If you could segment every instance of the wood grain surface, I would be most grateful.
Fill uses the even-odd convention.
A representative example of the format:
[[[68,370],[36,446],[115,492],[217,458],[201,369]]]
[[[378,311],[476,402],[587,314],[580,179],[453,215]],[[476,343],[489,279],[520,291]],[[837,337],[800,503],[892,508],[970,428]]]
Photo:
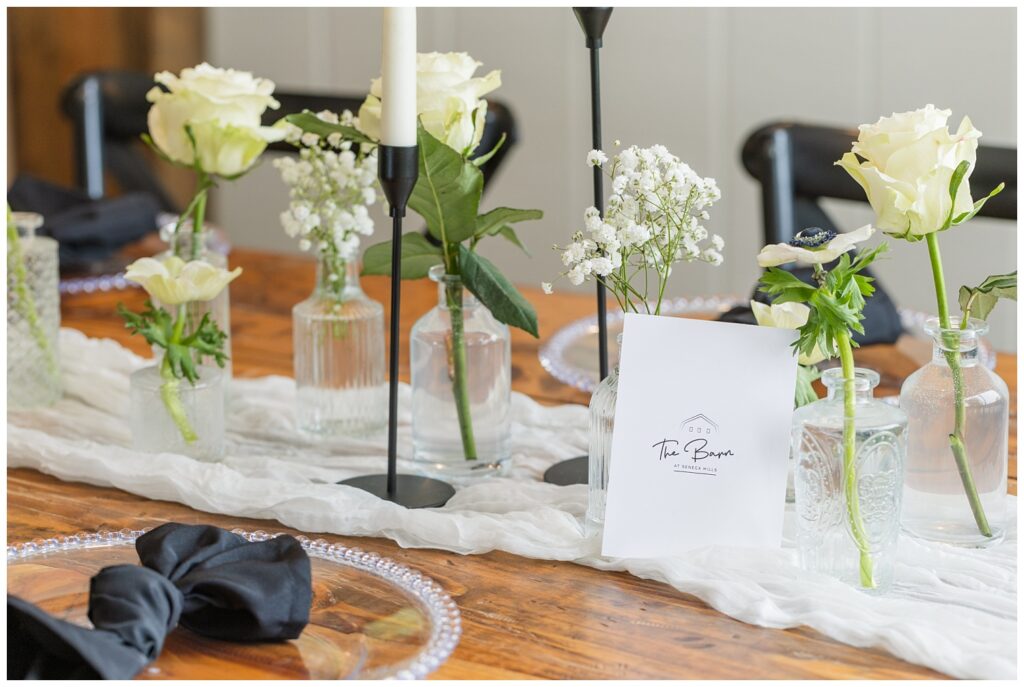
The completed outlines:
[[[327,536],[329,540],[382,553],[434,577],[457,601],[463,613],[464,635],[455,655],[433,675],[437,678],[594,678],[934,678],[943,676],[878,651],[848,647],[805,628],[774,630],[750,626],[716,612],[698,600],[663,584],[561,562],[532,560],[500,552],[466,557],[442,551],[403,549],[386,539]],[[8,539],[19,542],[55,532],[67,534],[82,530],[153,526],[169,520],[291,532],[277,523],[205,514],[179,504],[145,499],[117,490],[63,482],[29,469],[8,470]],[[235,374],[241,377],[292,373],[291,307],[310,293],[313,283],[313,264],[300,258],[237,250],[232,255],[232,265],[242,265],[246,272],[232,285],[232,318]],[[78,294],[62,301],[64,324],[93,336],[114,338],[142,355],[147,353],[146,343],[128,336],[112,309],[119,299],[131,307],[142,304],[141,292]],[[513,388],[548,403],[587,403],[588,395],[558,383],[541,368],[537,356],[539,341],[513,329]],[[537,308],[543,338],[575,319],[592,313],[592,297],[572,294],[542,295],[538,290],[523,290]],[[902,378],[917,368],[913,351],[902,344],[859,349],[859,361],[883,372],[883,385],[891,393]],[[406,282],[403,288],[402,337],[406,340],[412,323],[435,303],[437,293],[429,282]],[[1016,494],[1016,357],[1000,353],[997,370],[1012,389],[1010,490]],[[388,285],[383,278],[366,278],[363,283],[369,295],[387,305]],[[283,673],[240,664],[238,674],[255,677],[284,677]],[[403,346],[402,377],[408,379],[407,346]]]

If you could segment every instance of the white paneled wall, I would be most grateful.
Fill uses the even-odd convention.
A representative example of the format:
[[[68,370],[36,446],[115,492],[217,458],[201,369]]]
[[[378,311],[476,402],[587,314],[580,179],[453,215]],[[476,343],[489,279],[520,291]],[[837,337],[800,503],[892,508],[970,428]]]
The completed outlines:
[[[954,110],[954,126],[968,113],[988,143],[1016,146],[1016,21],[1014,9],[825,9],[618,9],[611,18],[602,52],[605,142],[664,144],[700,172],[717,178],[724,196],[708,227],[726,238],[726,263],[718,269],[698,264],[677,270],[670,293],[750,292],[759,272],[753,258],[762,241],[758,188],[739,164],[739,149],[746,135],[758,125],[779,118],[848,126],[931,102]],[[569,9],[421,8],[420,50],[467,51],[490,68],[502,69],[503,87],[495,94],[513,106],[523,138],[490,188],[484,204],[543,208],[545,220],[522,227],[532,259],[497,241],[483,251],[502,266],[515,282],[533,285],[556,276],[561,266],[549,244],[563,242],[579,227],[583,209],[591,202],[590,174],[583,161],[590,143],[587,56],[581,33]],[[379,9],[275,8],[209,8],[207,56],[216,65],[248,69],[277,82],[280,88],[361,93],[379,67]],[[286,204],[286,193],[267,164],[246,178],[217,192],[214,214],[238,245],[294,251],[276,219]],[[948,232],[942,239],[950,287],[1016,268],[1016,224],[976,219],[966,227]],[[924,245],[895,242],[889,259],[877,268],[881,281],[901,304],[929,311],[935,306]],[[1016,349],[1014,308],[1002,304],[993,316],[993,339],[1000,349]],[[871,221],[869,207],[854,202],[827,205],[847,229]]]

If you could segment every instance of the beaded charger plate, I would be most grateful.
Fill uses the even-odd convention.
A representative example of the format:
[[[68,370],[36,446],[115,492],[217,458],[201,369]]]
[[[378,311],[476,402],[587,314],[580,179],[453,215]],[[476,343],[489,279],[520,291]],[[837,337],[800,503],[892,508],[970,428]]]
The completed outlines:
[[[137,676],[146,679],[244,679],[248,678],[333,679],[423,678],[438,668],[452,653],[461,635],[460,613],[454,601],[429,577],[377,554],[298,536],[312,563],[313,600],[309,624],[298,639],[277,643],[244,644],[205,638],[179,627],[169,634],[160,657]],[[8,593],[23,598],[56,617],[90,628],[87,616],[89,579],[105,566],[139,562],[132,543],[146,530],[122,530],[118,532],[81,533],[8,546]],[[251,532],[232,530],[252,542],[275,537],[262,531]]]
[[[598,351],[597,318],[593,315],[572,322],[557,331],[540,348],[538,354],[541,364],[552,376],[564,383],[586,392],[593,392],[598,380]],[[715,319],[732,308],[747,303],[749,298],[736,295],[714,295],[701,297],[672,299],[663,303],[661,314],[702,319]],[[895,345],[908,357],[922,366],[931,358],[931,339],[924,329],[928,314],[901,308],[899,312],[905,334]],[[623,331],[623,314],[622,310],[611,310],[607,314],[609,347],[609,360],[613,363],[618,357],[617,335]],[[984,338],[979,341],[979,358],[990,370],[995,368],[996,356],[991,344]]]

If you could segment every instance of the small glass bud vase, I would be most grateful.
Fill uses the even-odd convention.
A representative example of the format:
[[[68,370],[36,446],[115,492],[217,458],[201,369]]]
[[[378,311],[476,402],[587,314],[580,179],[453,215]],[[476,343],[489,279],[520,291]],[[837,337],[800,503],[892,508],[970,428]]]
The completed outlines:
[[[931,361],[908,377],[901,388],[900,405],[908,415],[910,431],[902,524],[906,532],[923,539],[970,547],[984,547],[1000,541],[1004,536],[1008,518],[1007,499],[1009,392],[1003,380],[978,361],[978,340],[988,329],[986,322],[971,319],[966,328],[941,329],[938,318],[930,318],[925,329],[933,337],[933,355]],[[949,440],[958,423],[964,440],[964,454],[983,515],[992,536],[982,534]],[[958,358],[962,379],[961,395],[964,401],[964,414],[957,423],[954,382],[949,363],[951,358],[955,365]]]
[[[213,231],[193,232],[191,221],[185,221],[175,233],[173,225],[166,226],[161,229],[160,235],[169,245],[169,249],[156,256],[160,260],[174,254],[187,262],[201,259],[215,266],[227,268],[228,262],[224,250],[218,250],[218,241]],[[185,328],[192,332],[205,314],[209,313],[210,317],[227,336],[224,342],[223,350],[228,357],[222,372],[226,379],[225,384],[232,378],[232,358],[229,284],[213,300],[205,302],[190,302],[187,306],[188,321]],[[158,358],[162,355],[162,349],[154,348],[154,352]],[[201,361],[210,365],[214,364],[212,358]],[[165,306],[154,299],[154,305],[161,307]]]
[[[873,398],[873,390],[880,378],[875,371],[857,368],[852,386],[854,397],[854,456],[851,464],[847,464],[844,437],[846,386],[841,368],[832,368],[823,373],[821,379],[828,392],[826,398],[797,409],[793,415],[792,452],[796,462],[794,479],[798,553],[801,566],[808,570],[832,576],[867,592],[884,593],[892,584],[900,517],[907,439],[907,417],[901,409]]]
[[[618,364],[598,385],[593,392],[589,405],[588,502],[585,520],[586,536],[597,536],[603,529],[605,514],[607,489],[619,374]],[[617,338],[620,352],[622,345],[622,334],[618,334]]]
[[[59,293],[58,244],[53,238],[34,235],[43,222],[43,217],[37,213],[16,212],[11,215],[15,232],[8,227],[7,281],[7,402],[9,408],[28,408],[51,405],[62,396],[62,387],[59,358],[60,299]]]
[[[359,269],[356,263],[343,264],[333,270],[325,258],[317,266],[317,282],[313,294],[293,308],[294,368],[297,391],[296,421],[300,431],[318,437],[369,435],[381,429],[387,424],[387,392],[385,366],[385,343],[382,305],[366,296],[359,284]]]
[[[416,322],[411,331],[410,356],[411,363],[413,458],[422,471],[452,479],[471,478],[500,473],[510,454],[511,365],[509,330],[464,287],[459,277],[445,274],[442,265],[430,269],[430,278],[438,284],[438,305]],[[457,369],[464,370],[461,389]],[[467,460],[467,453],[474,449],[476,458]],[[457,345],[459,337],[464,341],[464,349]]]
[[[216,367],[202,366],[198,368],[199,378],[194,385],[187,380],[174,380],[177,386],[176,400],[171,401],[179,405],[187,426],[195,435],[194,440],[187,440],[180,425],[172,414],[166,398],[170,389],[166,388],[158,364],[137,370],[130,376],[130,404],[129,419],[134,449],[150,453],[175,453],[189,456],[202,461],[213,462],[220,460],[224,453],[224,377],[222,371]]]

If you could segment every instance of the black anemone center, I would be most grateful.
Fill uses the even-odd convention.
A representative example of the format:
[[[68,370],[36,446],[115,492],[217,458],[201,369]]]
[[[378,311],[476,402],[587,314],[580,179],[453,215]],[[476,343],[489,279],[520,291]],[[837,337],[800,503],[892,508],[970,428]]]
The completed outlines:
[[[818,227],[808,227],[797,233],[789,243],[793,246],[809,249],[819,248],[837,236],[835,231]]]

